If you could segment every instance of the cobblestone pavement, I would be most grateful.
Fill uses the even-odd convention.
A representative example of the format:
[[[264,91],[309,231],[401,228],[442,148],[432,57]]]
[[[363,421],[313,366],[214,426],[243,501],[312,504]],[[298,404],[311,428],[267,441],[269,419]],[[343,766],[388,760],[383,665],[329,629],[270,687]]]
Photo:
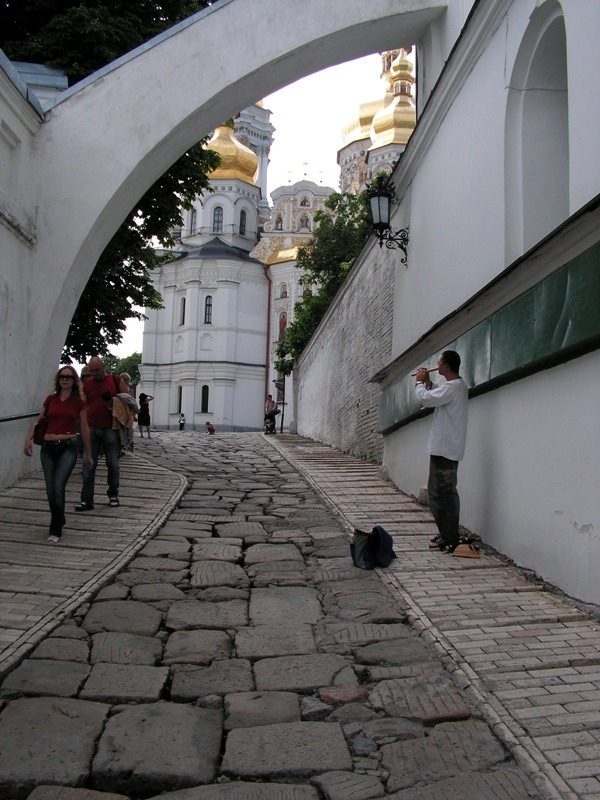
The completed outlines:
[[[93,513],[71,514],[60,546],[45,544],[47,511],[39,475],[0,494],[0,578],[1,628],[0,799],[5,800],[117,800],[160,797],[164,800],[451,800],[600,799],[600,635],[596,621],[524,579],[506,563],[482,551],[481,559],[456,558],[426,548],[435,528],[428,512],[379,477],[378,468],[296,436],[161,434],[139,443],[137,457],[124,459],[120,508],[97,504]],[[366,572],[352,567],[347,539],[353,525],[366,528],[379,523],[392,532],[397,559],[388,569]],[[69,488],[70,503],[77,499],[78,477]]]

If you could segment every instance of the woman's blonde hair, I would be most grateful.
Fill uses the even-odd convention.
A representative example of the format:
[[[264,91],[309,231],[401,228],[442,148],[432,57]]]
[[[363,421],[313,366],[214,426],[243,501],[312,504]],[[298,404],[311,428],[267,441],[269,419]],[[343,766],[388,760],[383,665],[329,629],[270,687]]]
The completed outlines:
[[[83,385],[76,370],[70,365],[65,365],[60,367],[54,376],[53,382],[54,386],[54,392],[57,396],[61,391],[59,375],[66,370],[70,371],[74,378],[71,389],[71,396],[79,400],[84,400]]]

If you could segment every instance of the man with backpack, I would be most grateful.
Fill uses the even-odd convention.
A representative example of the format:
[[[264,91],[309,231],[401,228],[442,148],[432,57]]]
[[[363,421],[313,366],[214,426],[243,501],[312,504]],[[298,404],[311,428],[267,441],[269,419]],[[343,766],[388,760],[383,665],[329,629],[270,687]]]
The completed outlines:
[[[88,405],[88,422],[90,430],[90,441],[93,466],[90,470],[84,462],[82,471],[83,481],[80,501],[75,507],[75,511],[82,512],[94,509],[94,491],[96,470],[101,450],[104,452],[107,469],[107,492],[110,507],[119,507],[119,485],[120,471],[119,467],[120,445],[119,432],[113,428],[112,402],[115,395],[119,393],[127,393],[127,387],[121,376],[105,372],[104,362],[98,357],[93,357],[89,363],[90,378],[83,385]]]

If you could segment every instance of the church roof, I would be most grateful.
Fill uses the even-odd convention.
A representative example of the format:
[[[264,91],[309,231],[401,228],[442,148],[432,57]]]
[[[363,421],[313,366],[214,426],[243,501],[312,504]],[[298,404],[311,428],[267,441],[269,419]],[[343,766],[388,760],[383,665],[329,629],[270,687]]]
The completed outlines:
[[[241,248],[229,245],[217,236],[206,243],[198,247],[188,248],[183,252],[177,254],[176,259],[202,258],[209,259],[223,259],[243,261],[260,264],[257,259],[251,257],[247,251]]]

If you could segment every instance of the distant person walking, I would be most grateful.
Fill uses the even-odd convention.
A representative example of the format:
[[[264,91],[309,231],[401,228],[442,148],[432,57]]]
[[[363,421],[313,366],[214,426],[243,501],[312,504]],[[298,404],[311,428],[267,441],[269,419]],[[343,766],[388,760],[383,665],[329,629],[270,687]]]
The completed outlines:
[[[271,394],[268,394],[265,403],[265,407],[264,424],[266,433],[276,433],[275,418],[279,412],[276,401],[273,398]]]
[[[138,398],[139,409],[140,409],[138,416],[138,424],[141,438],[143,438],[143,429],[146,427],[147,437],[151,438],[150,428],[151,423],[149,407],[149,403],[154,399],[153,396],[141,393]]]
[[[127,393],[127,387],[119,375],[107,373],[103,361],[98,357],[93,357],[88,364],[92,377],[84,383],[83,388],[88,404],[88,419],[90,435],[90,442],[93,464],[90,468],[84,461],[82,473],[83,481],[80,501],[75,507],[76,512],[84,512],[94,508],[95,475],[101,449],[104,453],[107,470],[107,494],[109,498],[109,505],[115,507],[119,506],[119,492],[120,470],[119,464],[120,442],[118,431],[113,429],[112,400],[117,393]]]
[[[133,396],[133,392],[131,386],[131,377],[128,373],[124,372],[125,373],[121,373],[121,378],[127,388],[127,392],[132,396]]]
[[[77,441],[77,429],[79,428],[85,452],[85,463],[89,469],[93,466],[87,417],[87,408],[81,382],[73,367],[67,365],[60,368],[54,377],[54,391],[45,398],[40,414],[30,427],[25,441],[24,452],[27,457],[32,457],[32,438],[36,424],[45,417],[48,421],[40,454],[41,465],[44,474],[47,496],[51,515],[48,542],[55,544],[60,542],[65,521],[65,492],[67,483],[77,461],[78,452]]]
[[[179,430],[182,431],[184,430],[186,419],[185,420],[185,416],[182,412],[179,419]]]
[[[209,421],[205,421],[206,433],[212,435],[216,434],[216,429],[214,425]]]
[[[464,455],[467,429],[468,388],[459,374],[461,359],[455,351],[447,350],[442,353],[438,361],[438,373],[447,380],[441,386],[434,386],[425,367],[416,370],[416,397],[425,408],[434,408],[433,420],[428,443],[430,462],[428,485],[429,505],[440,534],[432,540],[430,546],[452,554],[459,542],[459,525],[460,501],[457,489],[457,476],[458,464]]]

